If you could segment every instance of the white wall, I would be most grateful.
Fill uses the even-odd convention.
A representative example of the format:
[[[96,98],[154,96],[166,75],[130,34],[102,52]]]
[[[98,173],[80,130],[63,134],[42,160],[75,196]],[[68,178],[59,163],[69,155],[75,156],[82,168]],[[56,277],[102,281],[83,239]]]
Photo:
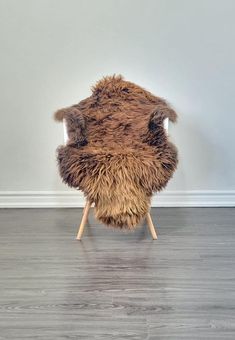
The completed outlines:
[[[89,95],[90,87],[97,80],[104,75],[120,73],[127,79],[142,85],[157,95],[165,97],[179,113],[179,123],[171,127],[170,132],[180,151],[180,165],[168,188],[171,193],[211,193],[230,195],[230,204],[235,197],[235,159],[234,144],[235,105],[234,86],[235,64],[235,22],[234,17],[235,1],[231,0],[50,0],[0,0],[0,40],[1,44],[0,77],[1,108],[0,143],[1,147],[0,188],[3,202],[6,197],[27,191],[36,194],[46,192],[53,193],[68,190],[61,182],[57,172],[55,158],[55,149],[62,141],[62,126],[52,121],[52,113],[58,108],[75,103]]]

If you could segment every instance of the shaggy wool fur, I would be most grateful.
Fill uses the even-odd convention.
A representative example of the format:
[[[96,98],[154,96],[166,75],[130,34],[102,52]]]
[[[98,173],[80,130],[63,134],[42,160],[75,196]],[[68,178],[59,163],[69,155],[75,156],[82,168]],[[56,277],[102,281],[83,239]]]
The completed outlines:
[[[58,162],[61,178],[70,186],[82,190],[89,200],[95,202],[96,217],[105,224],[120,228],[134,229],[149,210],[151,197],[153,192],[162,190],[172,176],[177,164],[177,150],[169,141],[163,125],[164,118],[168,118],[175,123],[177,116],[175,111],[162,99],[153,95],[144,89],[130,82],[124,80],[122,76],[103,77],[92,89],[92,95],[86,99],[71,107],[59,110],[55,114],[55,119],[59,121],[65,119],[67,124],[69,140],[66,146],[59,146],[58,151]]]

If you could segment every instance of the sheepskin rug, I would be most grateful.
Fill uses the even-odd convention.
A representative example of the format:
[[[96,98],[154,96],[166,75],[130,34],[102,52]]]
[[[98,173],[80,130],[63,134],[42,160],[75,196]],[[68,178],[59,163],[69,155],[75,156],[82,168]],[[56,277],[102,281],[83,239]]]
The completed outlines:
[[[59,121],[65,119],[67,126],[69,139],[67,145],[59,147],[57,151],[58,167],[63,181],[69,186],[83,191],[86,197],[95,204],[96,217],[105,224],[118,228],[134,229],[140,221],[146,214],[150,208],[150,202],[153,192],[162,190],[172,176],[177,166],[177,151],[175,147],[169,140],[163,125],[164,119],[168,117],[172,123],[176,121],[177,116],[174,110],[162,99],[154,95],[137,85],[123,79],[123,77],[114,75],[102,79],[93,87],[91,96],[70,107],[59,110],[55,113],[55,119]]]

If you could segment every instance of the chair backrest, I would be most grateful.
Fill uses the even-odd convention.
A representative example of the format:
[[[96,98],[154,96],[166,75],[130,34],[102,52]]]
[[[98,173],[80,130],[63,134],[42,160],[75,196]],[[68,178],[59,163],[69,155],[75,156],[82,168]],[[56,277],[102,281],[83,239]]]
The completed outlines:
[[[63,119],[63,124],[64,140],[64,144],[66,144],[68,140],[68,135],[67,130],[66,121],[67,120]],[[164,127],[166,131],[166,132],[168,136],[169,122],[169,118],[166,118],[164,121]]]
[[[164,127],[166,131],[166,132],[168,136],[169,122],[169,118],[165,118],[163,123],[164,125]]]
[[[68,140],[68,135],[67,130],[66,121],[67,120],[63,119],[63,125],[64,139],[64,144],[66,144]]]

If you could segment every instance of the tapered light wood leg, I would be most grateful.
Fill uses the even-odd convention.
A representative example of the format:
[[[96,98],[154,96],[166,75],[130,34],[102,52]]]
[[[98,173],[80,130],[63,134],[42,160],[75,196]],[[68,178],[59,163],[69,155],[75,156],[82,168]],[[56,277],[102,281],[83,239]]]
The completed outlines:
[[[85,225],[87,221],[89,210],[91,206],[91,203],[88,199],[85,206],[86,207],[84,207],[82,219],[80,224],[76,239],[79,240],[81,240]]]
[[[157,239],[157,234],[154,226],[152,221],[150,213],[147,213],[146,218],[147,222],[151,235],[154,241],[155,240]]]

